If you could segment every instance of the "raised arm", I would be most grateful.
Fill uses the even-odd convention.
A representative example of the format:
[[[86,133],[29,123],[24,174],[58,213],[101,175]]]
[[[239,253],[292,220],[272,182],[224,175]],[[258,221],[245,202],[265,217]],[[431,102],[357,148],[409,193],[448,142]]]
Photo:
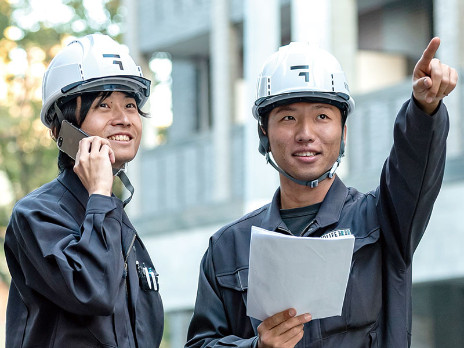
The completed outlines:
[[[441,100],[455,88],[458,78],[455,70],[442,63],[434,57],[440,42],[439,38],[433,38],[416,65],[413,75],[413,98],[404,104],[397,117],[394,129],[394,144],[383,169],[380,183],[377,207],[384,239],[387,244],[387,252],[395,259],[403,261],[405,268],[411,263],[413,254],[425,230],[431,215],[434,203],[440,190],[443,178],[446,155],[446,140],[449,128],[449,122],[447,110]]]

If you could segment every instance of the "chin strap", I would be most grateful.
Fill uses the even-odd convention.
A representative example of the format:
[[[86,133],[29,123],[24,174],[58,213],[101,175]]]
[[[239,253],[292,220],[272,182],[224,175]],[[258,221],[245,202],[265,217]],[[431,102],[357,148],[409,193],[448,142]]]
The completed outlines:
[[[59,123],[60,124],[62,124],[63,120],[65,119],[63,114],[57,103],[56,101],[53,106],[57,119],[58,117]],[[51,124],[53,120],[50,120],[50,122]]]
[[[289,174],[280,168],[272,159],[268,151],[265,156],[267,162],[273,167],[280,173],[289,179],[293,181],[298,184],[312,188],[317,187],[319,183],[327,178],[331,178],[334,176],[335,172],[339,165],[343,156],[343,154],[339,156],[335,162],[332,166],[331,169],[322,174],[321,176],[316,179],[308,181],[300,180],[293,177]]]
[[[340,148],[339,155],[337,159],[330,169],[324,173],[316,179],[308,181],[300,180],[293,177],[289,174],[280,168],[271,157],[271,152],[267,151],[265,154],[266,161],[280,173],[289,179],[293,181],[298,184],[312,188],[317,187],[320,182],[328,178],[332,178],[334,176],[344,154],[345,145],[344,142],[344,125],[342,129]]]
[[[125,173],[126,168],[125,164],[123,167],[119,169],[114,169],[113,167],[113,174],[114,176],[118,176],[126,189],[130,192],[130,196],[123,202],[123,207],[125,207],[131,200],[133,196],[134,192],[134,188],[131,183],[129,179]]]

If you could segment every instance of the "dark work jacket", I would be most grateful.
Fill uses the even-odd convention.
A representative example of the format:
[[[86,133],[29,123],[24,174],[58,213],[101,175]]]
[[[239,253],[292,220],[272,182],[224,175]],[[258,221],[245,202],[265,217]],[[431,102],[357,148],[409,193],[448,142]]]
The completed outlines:
[[[397,117],[394,130],[394,145],[382,171],[379,187],[366,195],[353,188],[347,188],[339,178],[335,178],[317,214],[314,222],[308,226],[303,235],[317,237],[333,230],[350,229],[355,238],[351,269],[341,316],[337,316],[311,321],[304,326],[304,336],[296,347],[319,348],[365,348],[369,347],[400,348],[411,346],[411,264],[413,254],[423,234],[430,217],[433,205],[441,187],[445,161],[445,147],[449,124],[446,108],[442,103],[433,117],[422,112],[412,100],[404,104]],[[290,234],[281,218],[279,210],[280,191],[278,189],[271,203],[224,227],[213,235],[201,264],[197,297],[194,313],[189,329],[187,347],[254,347],[257,343],[257,327],[261,322],[246,315],[249,254],[251,226],[258,226],[273,231]]]
[[[149,267],[154,267],[146,250],[124,211],[122,203],[118,198],[94,194],[90,196],[76,175],[70,170],[65,170],[59,177],[26,196],[15,205],[5,237],[5,249],[7,262],[12,278],[7,308],[6,348],[22,348],[38,347],[42,348],[127,347],[151,348],[160,346],[163,328],[163,309],[159,293],[155,291],[145,291],[140,287],[136,267],[136,261]]]

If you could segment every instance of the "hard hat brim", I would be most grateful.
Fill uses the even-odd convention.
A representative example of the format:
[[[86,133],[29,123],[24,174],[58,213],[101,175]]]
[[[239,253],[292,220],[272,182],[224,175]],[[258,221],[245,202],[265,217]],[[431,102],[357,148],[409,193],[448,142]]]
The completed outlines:
[[[353,111],[355,106],[352,98],[348,95],[344,93],[308,91],[300,91],[296,92],[284,93],[272,96],[264,97],[256,100],[252,109],[253,115],[256,119],[267,114],[273,109],[278,106],[300,102],[323,103],[333,105],[340,109],[346,116]]]
[[[50,122],[47,118],[46,115],[55,100],[59,103],[70,99],[84,93],[96,92],[115,91],[125,92],[133,94],[139,108],[143,107],[147,100],[150,94],[150,89],[151,81],[143,77],[128,75],[121,75],[117,76],[109,76],[81,81],[65,86],[59,91],[59,95],[53,98],[49,98],[49,102],[42,107],[41,114],[42,122],[50,129]]]
[[[117,91],[131,92],[140,98],[139,102],[145,103],[150,94],[150,89],[151,81],[142,77],[121,75],[122,76],[114,76],[92,79],[84,81],[80,81],[64,87],[61,90],[64,96],[79,94],[90,92]]]

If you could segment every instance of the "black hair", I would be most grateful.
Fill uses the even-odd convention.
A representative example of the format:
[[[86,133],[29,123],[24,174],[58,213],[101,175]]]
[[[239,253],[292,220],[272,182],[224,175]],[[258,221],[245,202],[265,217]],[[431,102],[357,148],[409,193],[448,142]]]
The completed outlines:
[[[111,95],[113,91],[107,91],[103,92],[89,92],[73,96],[69,96],[57,101],[57,105],[61,111],[65,120],[66,120],[78,128],[80,128],[86,117],[94,101],[98,98],[98,105],[100,103]],[[53,120],[50,126],[51,137],[56,141],[61,128],[61,123],[56,114],[54,107],[52,106],[49,110],[47,116],[49,115]],[[66,169],[71,169],[74,165],[74,160],[65,153],[59,150],[58,159],[58,169],[61,174]],[[79,115],[77,115],[77,97],[81,97],[80,109],[79,110]],[[148,116],[148,113],[143,112],[138,107],[138,111],[141,116]],[[124,93],[132,97],[132,94],[124,92]]]

